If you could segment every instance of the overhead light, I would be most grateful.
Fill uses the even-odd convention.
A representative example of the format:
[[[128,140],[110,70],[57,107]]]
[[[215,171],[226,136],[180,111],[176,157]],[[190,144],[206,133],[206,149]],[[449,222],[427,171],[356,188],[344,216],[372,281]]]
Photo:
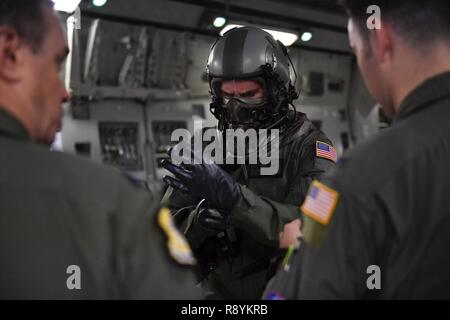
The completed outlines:
[[[313,35],[312,34],[311,32],[303,32],[302,36],[301,34],[301,39],[303,42],[307,42],[311,40]]]
[[[290,46],[298,40],[298,36],[296,34],[288,32],[271,29],[263,27],[262,29],[267,32],[271,34],[275,39],[280,41],[281,42],[286,46]],[[244,27],[243,26],[245,25],[237,24],[229,24],[223,28],[220,33],[220,35],[222,35],[228,31],[234,28]]]
[[[100,7],[106,4],[107,0],[93,0],[93,5],[99,7]]]
[[[52,0],[54,3],[54,9],[57,11],[62,11],[68,13],[73,13],[79,5],[81,1],[82,0]]]
[[[226,24],[227,20],[225,17],[219,16],[215,18],[213,22],[213,26],[217,28],[221,28],[222,27]]]

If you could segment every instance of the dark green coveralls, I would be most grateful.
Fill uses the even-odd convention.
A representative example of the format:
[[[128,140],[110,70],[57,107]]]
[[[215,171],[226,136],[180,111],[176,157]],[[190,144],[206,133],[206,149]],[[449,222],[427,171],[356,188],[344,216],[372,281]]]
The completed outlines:
[[[299,206],[303,201],[311,180],[320,175],[333,165],[333,161],[316,156],[316,142],[319,141],[331,144],[328,138],[309,121],[304,114],[299,113],[296,129],[290,133],[286,141],[281,143],[280,150],[280,170],[277,176],[258,176],[255,172],[259,172],[259,168],[252,165],[246,165],[246,175],[243,170],[243,165],[227,165],[223,167],[239,183],[242,196],[241,200],[231,212],[231,234],[225,236],[221,233],[201,243],[191,243],[208,276],[205,280],[207,289],[212,291],[211,295],[207,293],[207,298],[246,299],[260,299],[265,286],[271,274],[270,266],[271,260],[279,255],[279,235],[285,224],[300,217]],[[185,220],[197,205],[194,200],[180,192],[169,188],[163,200],[163,204],[168,206],[177,216],[183,215]]]
[[[334,169],[321,177],[321,182],[338,193],[339,198],[329,224],[323,224],[314,219],[305,218],[304,241],[289,263],[289,271],[280,271],[270,283],[265,293],[265,298],[314,299],[450,299],[450,256],[448,252],[450,239],[450,71],[426,81],[410,93],[401,104],[399,113],[390,127],[366,143],[351,150]]]
[[[25,128],[11,115],[0,109],[0,299],[186,299],[200,297],[194,288],[195,277],[191,267],[177,263],[169,254],[166,234],[157,224],[156,217],[159,207],[159,200],[146,191],[132,187],[128,180],[114,169],[93,164],[89,161],[57,152],[51,152],[47,148],[31,141]],[[73,288],[77,274],[81,284],[81,289]],[[80,272],[74,271],[71,266],[76,266]]]

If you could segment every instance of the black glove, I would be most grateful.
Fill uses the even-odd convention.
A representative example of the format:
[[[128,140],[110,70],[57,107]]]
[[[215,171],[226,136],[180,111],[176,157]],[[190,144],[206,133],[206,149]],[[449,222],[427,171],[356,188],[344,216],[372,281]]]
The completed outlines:
[[[172,187],[190,195],[193,198],[198,201],[205,199],[208,207],[220,209],[227,211],[231,211],[241,198],[241,194],[238,185],[231,176],[217,165],[213,163],[191,164],[183,164],[178,166],[167,160],[163,160],[162,166],[176,176],[174,177],[166,176],[162,179],[166,184]]]
[[[226,230],[229,225],[229,215],[221,212],[217,210],[208,208],[202,207],[202,201],[190,214],[187,220],[186,225],[184,229],[184,233],[190,244],[194,248],[200,246],[205,240],[214,236],[220,232]]]
[[[199,211],[196,218],[196,222],[201,225],[204,229],[214,230],[218,232],[226,230],[229,226],[229,222],[230,218],[228,213],[223,213],[216,209],[204,208]]]

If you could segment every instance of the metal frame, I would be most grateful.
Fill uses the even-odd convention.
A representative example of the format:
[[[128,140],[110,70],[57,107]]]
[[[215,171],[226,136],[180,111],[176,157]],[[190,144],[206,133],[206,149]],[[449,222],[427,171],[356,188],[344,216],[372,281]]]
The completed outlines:
[[[85,10],[82,12],[82,16],[89,18],[121,23],[133,25],[146,26],[151,26],[157,28],[168,30],[183,32],[188,32],[194,34],[210,36],[216,38],[219,36],[219,31],[214,31],[206,30],[199,28],[194,28],[178,25],[169,24],[134,18],[117,16],[118,15],[106,14],[93,11]],[[337,50],[298,44],[291,46],[291,48],[312,51],[349,56],[353,56],[353,53],[349,51]],[[184,0],[171,0],[174,1],[179,1],[184,2]],[[331,30],[334,31],[339,32],[341,31]]]
[[[281,21],[290,23],[301,26],[306,26],[314,28],[322,29],[336,32],[347,33],[347,29],[345,27],[341,27],[334,25],[315,21],[306,19],[296,18],[291,16],[281,15],[260,10],[248,8],[233,4],[227,4],[223,2],[211,0],[169,0],[173,2],[178,2],[197,6],[201,6],[210,9],[219,10],[223,10],[226,8],[228,13],[233,13],[243,15]]]

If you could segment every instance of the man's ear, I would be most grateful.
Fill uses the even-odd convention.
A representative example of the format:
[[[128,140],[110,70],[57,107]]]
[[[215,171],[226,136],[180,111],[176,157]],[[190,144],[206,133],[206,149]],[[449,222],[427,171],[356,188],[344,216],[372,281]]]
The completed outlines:
[[[382,63],[389,62],[392,58],[393,43],[394,32],[392,26],[388,23],[381,21],[381,29],[375,29],[371,31],[372,35],[371,34],[372,47],[373,47],[378,60]]]
[[[19,80],[21,76],[21,69],[23,62],[23,44],[19,35],[18,35],[17,31],[10,27],[6,26],[0,26],[0,77],[7,81],[11,81],[14,82]]]

